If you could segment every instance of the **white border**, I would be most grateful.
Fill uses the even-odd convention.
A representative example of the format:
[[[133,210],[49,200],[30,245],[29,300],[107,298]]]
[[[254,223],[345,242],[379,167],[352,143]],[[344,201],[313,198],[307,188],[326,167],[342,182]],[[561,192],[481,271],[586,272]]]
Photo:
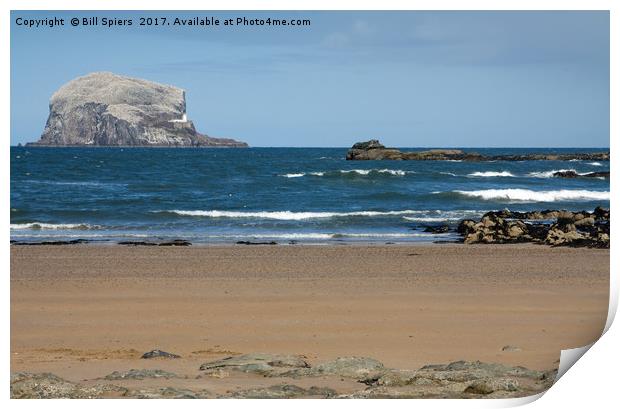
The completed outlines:
[[[284,0],[265,0],[260,2],[248,0],[214,1],[177,0],[170,2],[159,0],[144,1],[130,0],[112,0],[104,2],[65,0],[46,1],[42,0],[3,0],[1,7],[3,12],[0,32],[4,43],[2,65],[3,94],[0,116],[5,142],[1,146],[3,157],[9,159],[10,108],[10,10],[43,10],[47,9],[66,10],[313,10],[610,10],[611,44],[611,67],[610,134],[612,155],[615,159],[615,138],[619,137],[617,115],[620,111],[617,75],[620,69],[618,62],[620,24],[618,0],[593,0],[589,1],[567,0],[562,1],[544,0],[499,1],[485,0],[420,0],[416,1],[386,0],[379,1],[309,0],[288,1]],[[616,402],[617,377],[615,368],[619,362],[618,353],[614,345],[620,345],[620,333],[616,325],[610,329],[618,304],[618,257],[614,249],[618,247],[612,240],[611,261],[611,284],[609,313],[604,336],[592,346],[585,359],[579,360],[573,369],[546,393],[544,399],[537,400],[533,405],[540,408],[557,407],[610,406],[610,402]],[[2,291],[4,303],[4,334],[2,338],[4,371],[2,375],[3,398],[9,400],[10,347],[10,321],[9,246],[5,244],[1,250],[3,278]],[[284,407],[292,404],[307,407],[318,405],[373,406],[387,402],[359,400],[351,401],[267,401],[211,400],[207,402],[196,402],[184,401],[179,404],[222,407],[257,406]],[[452,401],[418,400],[413,402],[405,400],[389,401],[391,406],[408,407],[412,404],[423,407],[504,407],[520,405],[536,400],[538,396],[524,399]],[[2,178],[2,190],[6,196],[2,202],[0,211],[5,219],[7,240],[10,221],[9,201],[10,181],[10,161],[6,160],[1,166]],[[40,405],[80,407],[84,401],[56,401],[9,401],[11,405],[22,407]],[[121,400],[113,403],[125,407],[143,404],[158,407],[173,403],[162,401],[139,402],[134,400]],[[612,167],[611,203],[616,203],[617,197],[616,180],[617,174]],[[107,407],[111,401],[88,402],[94,406]],[[612,238],[620,237],[617,225],[612,224]]]

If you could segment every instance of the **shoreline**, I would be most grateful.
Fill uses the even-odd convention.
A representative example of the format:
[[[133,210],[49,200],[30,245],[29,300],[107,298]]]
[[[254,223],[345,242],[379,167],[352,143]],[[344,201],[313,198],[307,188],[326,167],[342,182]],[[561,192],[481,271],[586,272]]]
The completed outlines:
[[[316,240],[317,241],[299,239],[278,241],[264,240],[263,239],[230,241],[192,241],[184,239],[157,240],[157,238],[142,240],[132,240],[132,244],[110,239],[79,239],[39,240],[35,241],[11,239],[10,246],[55,246],[70,247],[74,246],[131,247],[193,247],[197,248],[208,247],[232,247],[255,246],[318,246],[322,247],[339,246],[411,246],[453,245],[465,244],[461,241],[455,240],[441,240],[428,240],[390,241],[382,240],[372,241],[343,239],[345,240],[334,239],[330,241]]]
[[[599,248],[610,248],[610,209],[597,206],[592,212],[559,210],[511,211],[507,209],[486,212],[477,220],[466,218],[460,219],[457,223],[445,221],[418,223],[408,227],[410,233],[316,233],[318,232],[268,234],[215,236],[211,235],[184,237],[180,235],[171,236],[159,235],[139,235],[113,236],[95,235],[96,238],[88,238],[84,235],[22,235],[25,240],[17,240],[15,235],[10,237],[10,245],[65,245],[94,244],[140,246],[155,246],[268,245],[338,245],[359,244],[363,245],[430,244],[464,243],[506,244],[527,243],[556,246]]]

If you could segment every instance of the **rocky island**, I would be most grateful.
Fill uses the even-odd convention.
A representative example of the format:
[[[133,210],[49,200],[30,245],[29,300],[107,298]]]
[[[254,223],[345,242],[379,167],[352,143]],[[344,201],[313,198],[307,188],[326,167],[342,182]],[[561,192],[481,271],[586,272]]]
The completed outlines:
[[[197,132],[192,121],[187,119],[185,93],[182,89],[141,79],[126,77],[107,72],[96,72],[75,79],[64,85],[52,95],[49,106],[50,111],[45,128],[39,140],[26,146],[61,147],[106,146],[123,147],[247,147],[247,143],[225,138],[214,138]]]
[[[502,155],[485,156],[475,152],[467,152],[456,149],[434,149],[423,151],[415,151],[405,152],[392,148],[387,148],[378,141],[373,139],[368,141],[355,143],[347,153],[346,160],[448,160],[471,161],[493,161],[497,160],[506,161],[547,160],[582,160],[609,161],[610,156],[609,152],[583,153],[557,154],[550,153],[546,154]]]

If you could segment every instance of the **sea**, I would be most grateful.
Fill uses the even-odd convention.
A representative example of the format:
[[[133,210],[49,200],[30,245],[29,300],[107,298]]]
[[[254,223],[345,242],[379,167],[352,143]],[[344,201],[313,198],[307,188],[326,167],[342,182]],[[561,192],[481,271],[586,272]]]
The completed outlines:
[[[580,173],[609,170],[609,162],[577,161],[498,161],[476,162],[442,161],[345,161],[347,148],[249,148],[245,149],[173,148],[46,148],[12,147],[10,151],[10,237],[18,241],[39,241],[84,239],[94,243],[115,243],[121,241],[152,241],[182,239],[197,244],[224,244],[238,241],[317,244],[362,242],[391,243],[449,241],[458,238],[456,233],[433,234],[425,231],[428,226],[449,225],[452,229],[464,218],[478,218],[487,211],[505,209],[524,211],[549,209],[592,210],[597,206],[609,207],[610,193],[609,179],[586,178],[566,179],[552,177],[553,172],[570,169]],[[608,149],[478,149],[463,149],[489,155],[604,151]]]

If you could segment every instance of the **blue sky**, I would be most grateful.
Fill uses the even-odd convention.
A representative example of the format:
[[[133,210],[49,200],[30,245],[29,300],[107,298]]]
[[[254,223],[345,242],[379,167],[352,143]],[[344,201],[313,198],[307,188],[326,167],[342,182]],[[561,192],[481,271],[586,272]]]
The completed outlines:
[[[46,123],[49,98],[57,88],[75,77],[95,71],[108,71],[183,87],[187,92],[188,115],[199,131],[212,136],[237,138],[255,146],[348,146],[357,141],[375,138],[390,146],[501,147],[609,147],[609,12],[156,12],[12,12],[11,31],[11,143],[37,141]],[[239,17],[311,18],[311,27],[222,27],[216,28],[136,27],[138,16],[166,17],[213,16],[223,19]],[[134,26],[126,28],[104,28],[66,27],[29,29],[15,25],[15,18],[78,17],[94,15],[121,18],[134,17]]]

